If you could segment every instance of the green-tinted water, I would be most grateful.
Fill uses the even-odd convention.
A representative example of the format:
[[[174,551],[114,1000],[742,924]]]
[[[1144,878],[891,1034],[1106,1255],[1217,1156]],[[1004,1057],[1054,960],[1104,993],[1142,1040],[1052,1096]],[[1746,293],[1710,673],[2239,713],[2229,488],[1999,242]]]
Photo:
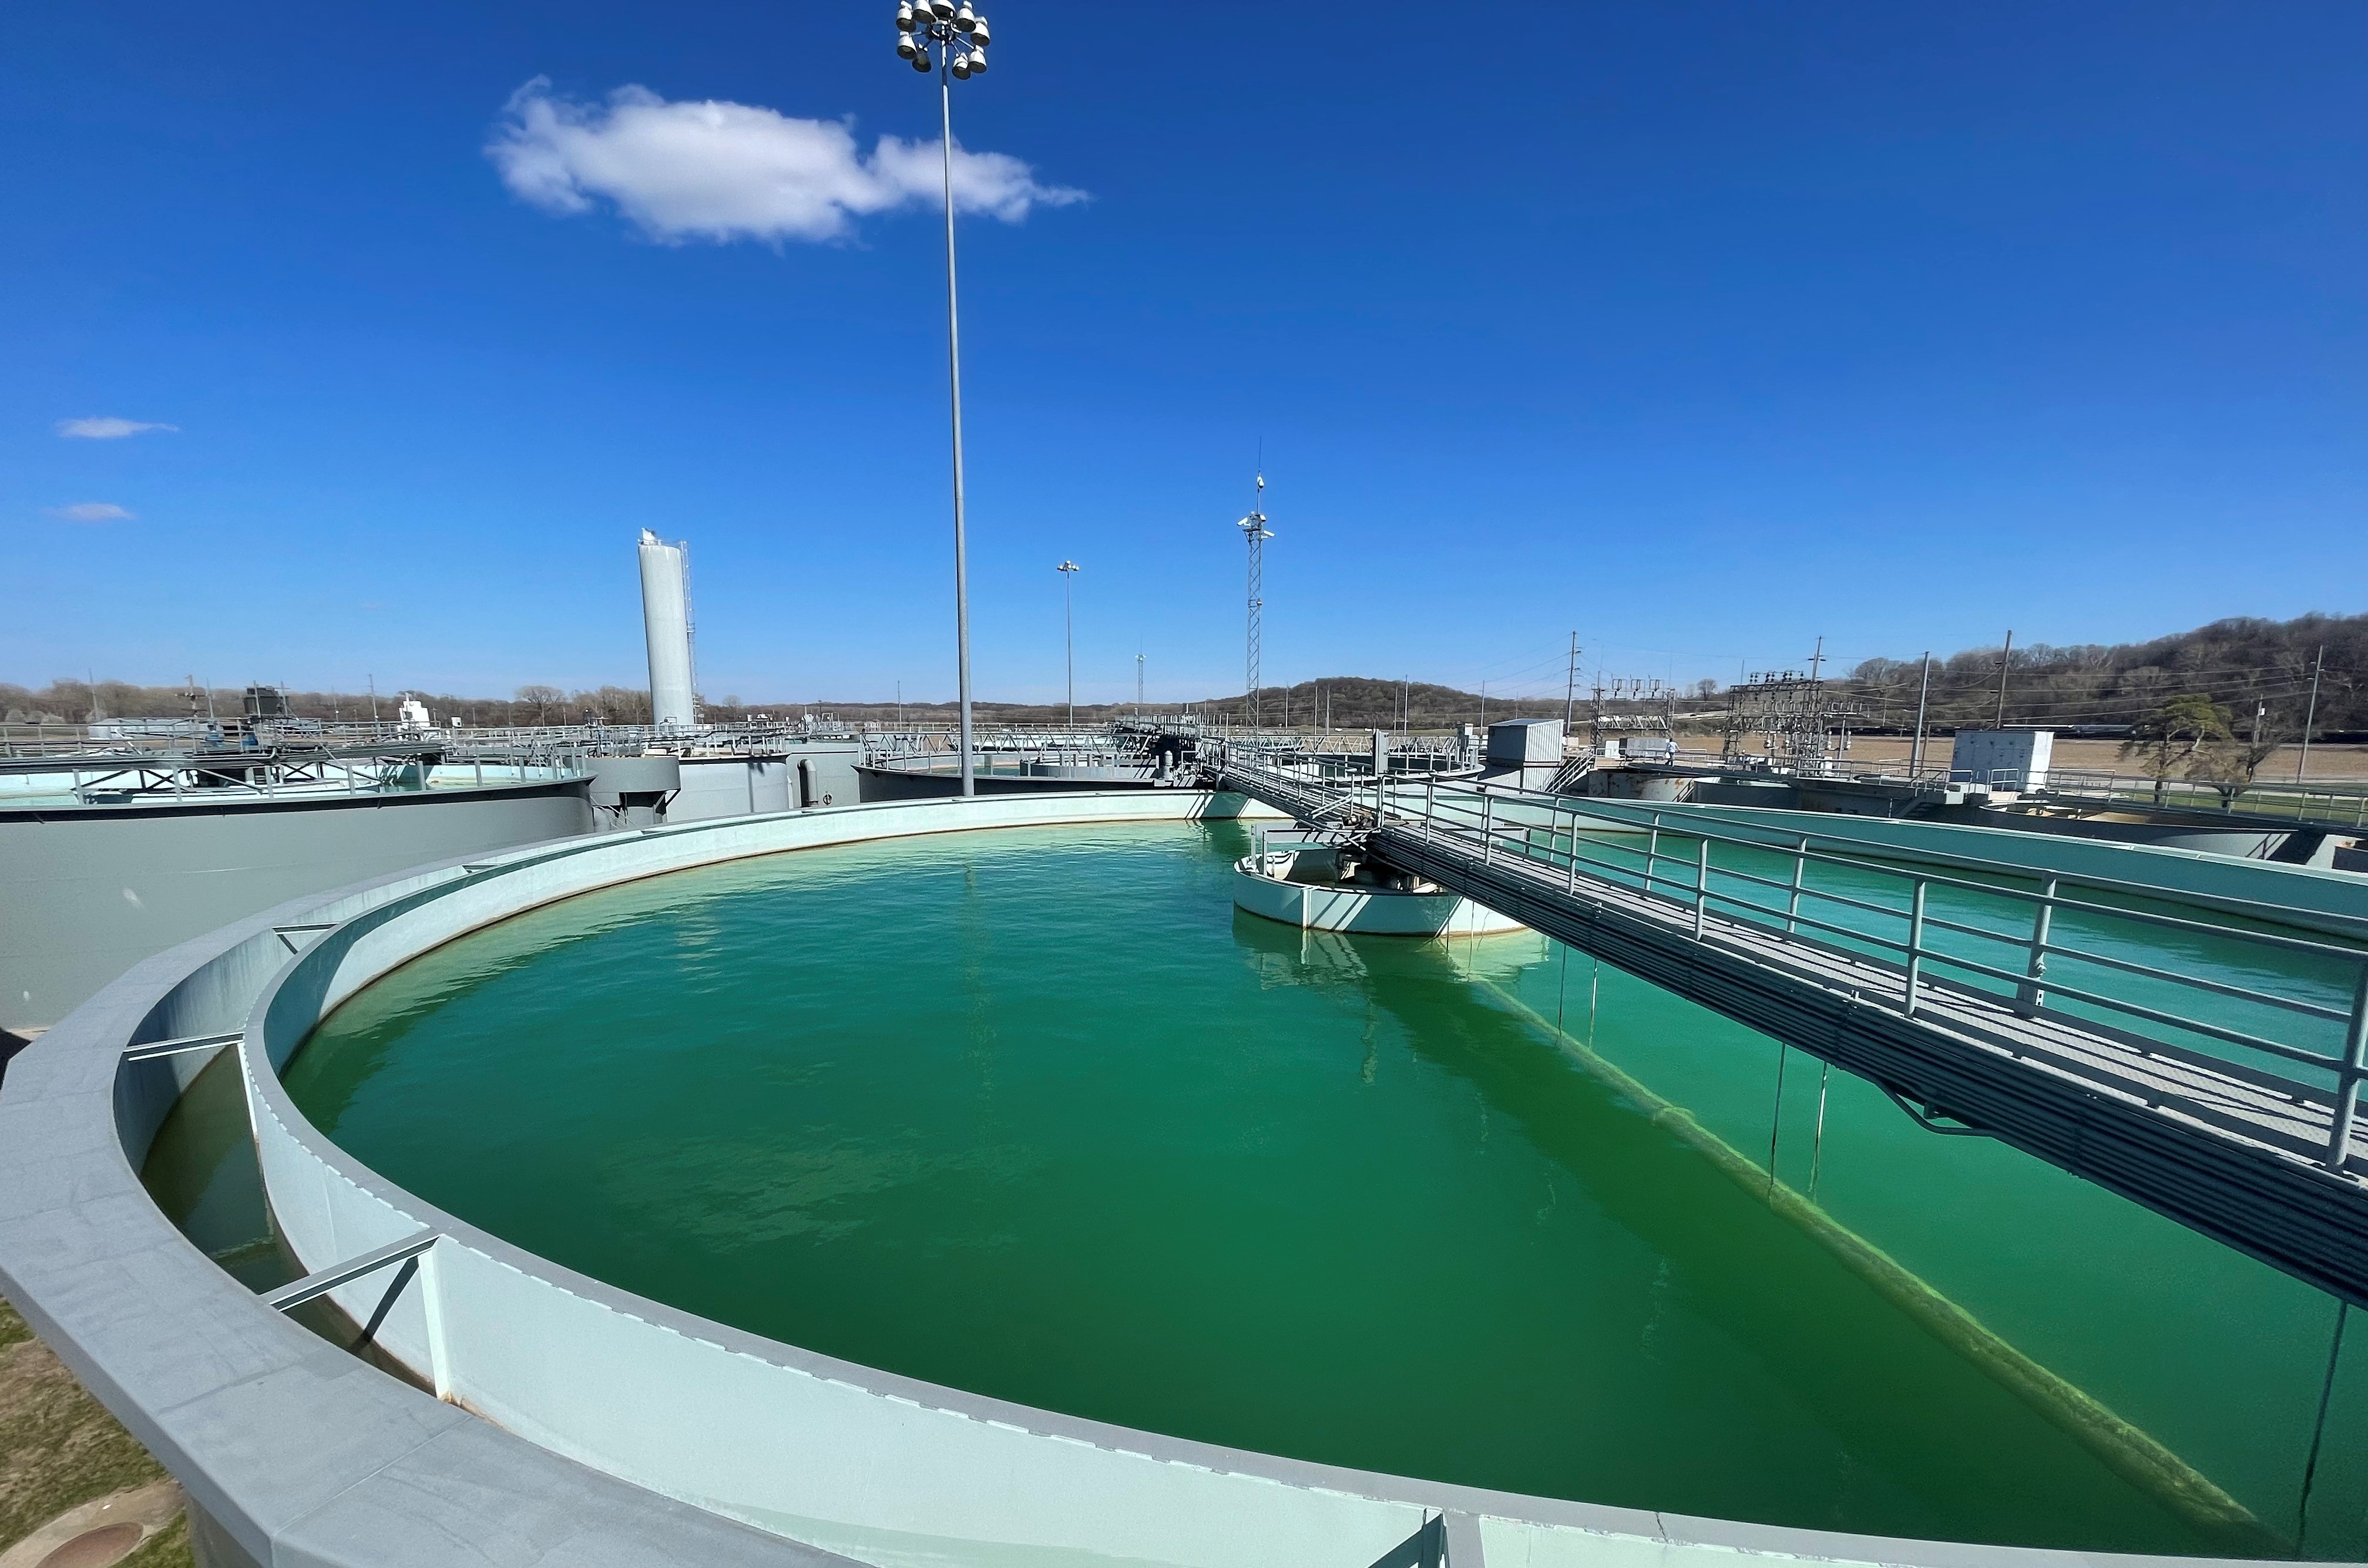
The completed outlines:
[[[1739,1168],[1769,1155],[1779,1058],[1773,1043],[1526,934],[1453,945],[1310,937],[1234,912],[1226,879],[1248,835],[1220,824],[983,834],[778,857],[625,886],[527,915],[423,958],[341,1008],[290,1065],[290,1087],[320,1126],[395,1182],[534,1251],[624,1287],[768,1335],[908,1374],[1102,1419],[1312,1459],[1605,1503],[1865,1531],[2128,1550],[2264,1551],[2292,1535],[2334,1312],[2326,1298],[2006,1149],[1918,1132],[1871,1087],[1834,1075],[1817,1139],[1818,1064],[1793,1053],[1784,1074],[1778,1174],[1824,1205],[1813,1211]],[[2311,1510],[2311,1546],[2323,1554],[2358,1539],[2360,1394],[2342,1383]],[[2138,1429],[2121,1433],[2073,1388],[2000,1371],[1998,1344],[1910,1301],[1918,1278]],[[1656,1111],[1655,1091],[1691,1108],[1702,1127]]]

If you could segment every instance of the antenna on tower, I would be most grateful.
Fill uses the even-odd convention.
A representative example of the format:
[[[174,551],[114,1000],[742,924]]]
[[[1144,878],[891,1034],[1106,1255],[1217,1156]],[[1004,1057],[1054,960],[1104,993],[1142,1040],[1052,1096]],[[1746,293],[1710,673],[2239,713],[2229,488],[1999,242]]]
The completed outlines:
[[[1252,728],[1260,725],[1262,574],[1263,541],[1275,537],[1266,526],[1268,520],[1262,510],[1263,474],[1262,460],[1255,481],[1253,508],[1237,525],[1244,532],[1247,548],[1247,686]]]

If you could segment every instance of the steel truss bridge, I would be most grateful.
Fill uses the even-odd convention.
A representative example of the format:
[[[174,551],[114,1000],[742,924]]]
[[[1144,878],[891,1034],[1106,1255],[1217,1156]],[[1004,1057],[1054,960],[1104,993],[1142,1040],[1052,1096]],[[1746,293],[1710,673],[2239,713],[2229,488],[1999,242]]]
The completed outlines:
[[[1862,843],[1756,827],[1711,827],[1693,814],[1465,781],[1408,778],[1328,778],[1258,750],[1203,743],[1202,760],[1221,786],[1364,842],[1368,853],[1878,1085],[1930,1131],[1988,1135],[2127,1198],[2348,1301],[2368,1306],[2368,1150],[2356,1109],[2368,1049],[2368,922],[2151,884],[2078,877],[1971,857],[1871,853]]]

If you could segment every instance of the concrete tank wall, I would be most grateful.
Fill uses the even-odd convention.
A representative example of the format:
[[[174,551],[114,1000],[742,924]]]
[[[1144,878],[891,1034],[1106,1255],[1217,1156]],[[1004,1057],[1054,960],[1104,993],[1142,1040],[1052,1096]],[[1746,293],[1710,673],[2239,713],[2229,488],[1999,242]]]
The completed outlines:
[[[429,861],[589,832],[593,824],[586,782],[578,780],[294,800],[0,811],[0,1028],[49,1026],[135,963],[173,945],[289,899]]]
[[[666,809],[666,819],[670,824],[781,812],[793,809],[792,765],[781,757],[734,756],[686,756],[679,760],[680,791]]]

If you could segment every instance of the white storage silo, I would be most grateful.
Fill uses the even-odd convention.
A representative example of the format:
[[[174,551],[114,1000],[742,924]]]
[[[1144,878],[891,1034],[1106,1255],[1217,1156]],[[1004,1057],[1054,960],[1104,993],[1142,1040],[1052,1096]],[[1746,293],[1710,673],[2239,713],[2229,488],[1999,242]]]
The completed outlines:
[[[661,725],[689,725],[696,722],[691,626],[689,594],[687,541],[664,541],[647,528],[641,531],[639,552],[654,723]]]

